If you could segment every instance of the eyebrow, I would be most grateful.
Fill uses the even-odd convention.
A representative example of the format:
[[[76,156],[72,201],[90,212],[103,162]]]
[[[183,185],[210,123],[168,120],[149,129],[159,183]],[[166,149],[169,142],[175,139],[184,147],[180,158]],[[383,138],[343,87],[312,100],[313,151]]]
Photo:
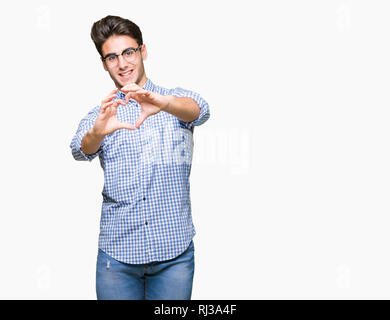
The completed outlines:
[[[117,54],[115,53],[108,53],[104,56],[102,57],[104,58],[110,55],[116,55],[117,57]],[[123,52],[127,51],[125,50],[134,49],[134,50],[137,48],[130,47],[125,49],[120,53],[123,54]]]

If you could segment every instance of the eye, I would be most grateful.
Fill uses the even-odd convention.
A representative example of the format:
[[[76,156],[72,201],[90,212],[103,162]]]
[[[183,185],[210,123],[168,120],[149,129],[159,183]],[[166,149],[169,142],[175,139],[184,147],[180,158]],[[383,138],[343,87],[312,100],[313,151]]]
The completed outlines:
[[[111,61],[111,62],[116,60],[116,56],[114,55],[108,55],[110,56],[106,57],[106,60]]]
[[[130,56],[135,52],[131,49],[129,49],[125,51],[124,54],[126,56]]]

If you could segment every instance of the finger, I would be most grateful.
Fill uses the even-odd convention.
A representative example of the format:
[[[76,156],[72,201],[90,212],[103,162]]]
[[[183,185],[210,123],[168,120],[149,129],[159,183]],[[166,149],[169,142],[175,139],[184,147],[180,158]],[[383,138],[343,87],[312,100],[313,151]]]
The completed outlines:
[[[129,95],[130,96],[134,98],[136,97],[143,96],[144,96],[149,92],[143,89],[138,89],[140,90],[130,92],[128,93]]]
[[[118,100],[115,100],[111,108],[110,108],[113,113],[116,113],[117,109],[119,105],[124,105],[124,103],[122,103],[123,101],[122,102]]]
[[[121,104],[122,105],[126,105],[126,102],[122,99],[118,99],[114,100],[114,103],[118,104],[117,105]]]
[[[123,100],[121,99],[116,99],[118,100],[114,100],[111,105],[108,109],[108,113],[111,115],[112,115],[116,114],[117,110],[117,109],[120,104],[125,105]]]
[[[131,123],[121,122],[120,124],[120,128],[123,129],[135,130],[136,129],[135,126],[130,124]]]
[[[133,88],[125,91],[128,93],[144,93],[148,92],[148,91],[139,87],[137,88]]]
[[[108,97],[113,95],[116,94],[117,90],[118,92],[118,88],[113,89],[110,93],[109,93],[105,99],[109,98]]]
[[[101,111],[104,112],[114,103],[114,101],[110,101],[110,102],[103,104],[101,108]]]
[[[117,107],[119,104],[126,105],[125,101],[122,99],[117,99],[112,101],[111,101],[105,105],[105,109],[107,109],[109,107]]]
[[[102,105],[103,108],[107,108],[107,107],[112,105],[113,104],[115,100],[111,100],[107,102]]]
[[[129,92],[131,91],[132,92],[136,91],[140,89],[140,87],[136,86],[138,87],[130,87],[124,88],[123,87],[124,91]]]
[[[133,91],[127,91],[125,97],[126,103],[127,103],[131,100],[132,96],[132,94],[136,91],[131,90]]]
[[[125,95],[125,99],[126,103],[129,103],[130,97],[130,95],[132,94],[128,93]]]
[[[109,96],[113,94],[117,94],[116,93],[118,90],[118,88],[116,88],[112,90],[109,94]]]
[[[146,116],[148,115],[142,112],[140,116],[136,121],[135,127],[137,128],[141,127],[140,126],[148,116]]]
[[[131,100],[132,100],[136,101],[134,93],[128,93],[127,95],[126,93],[125,99],[127,102],[127,103]]]
[[[116,94],[114,94],[109,96],[108,96],[104,99],[102,100],[102,104],[106,103],[115,98],[116,96]]]
[[[133,89],[137,88],[141,88],[135,83],[130,83],[126,85],[121,88],[121,91],[135,90]]]
[[[151,94],[151,92],[143,89],[142,88],[133,93],[139,96],[148,96],[148,98]]]
[[[132,93],[143,92],[147,92],[147,91],[143,89],[138,87],[139,88],[132,88],[125,90],[122,91],[125,92],[127,94]]]

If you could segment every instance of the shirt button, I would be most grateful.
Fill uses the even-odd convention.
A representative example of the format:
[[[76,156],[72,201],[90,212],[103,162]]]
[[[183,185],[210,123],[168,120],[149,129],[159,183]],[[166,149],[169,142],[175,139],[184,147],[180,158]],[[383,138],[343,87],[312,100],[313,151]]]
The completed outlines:
[[[143,196],[143,200],[146,200],[145,196],[144,198]]]
[[[145,225],[148,225],[148,222],[146,220]]]

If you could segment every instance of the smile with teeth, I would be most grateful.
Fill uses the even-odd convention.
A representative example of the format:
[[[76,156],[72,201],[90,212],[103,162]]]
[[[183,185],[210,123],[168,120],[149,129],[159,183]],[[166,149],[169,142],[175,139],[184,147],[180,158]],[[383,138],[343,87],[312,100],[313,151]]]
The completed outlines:
[[[131,70],[121,73],[118,74],[122,77],[127,77],[131,75],[133,71],[134,70]]]

